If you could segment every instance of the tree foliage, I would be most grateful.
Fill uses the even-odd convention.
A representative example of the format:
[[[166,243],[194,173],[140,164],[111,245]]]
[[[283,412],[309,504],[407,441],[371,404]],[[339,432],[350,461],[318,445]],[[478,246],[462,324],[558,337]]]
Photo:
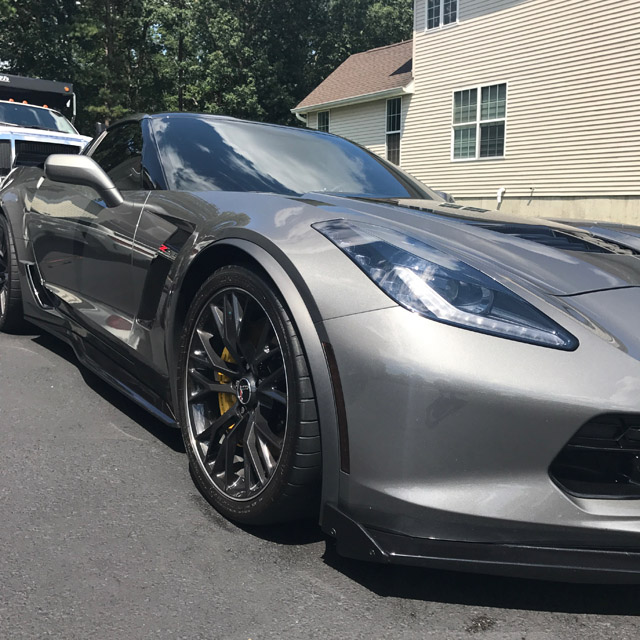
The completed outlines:
[[[274,122],[292,123],[290,109],[350,54],[410,38],[413,0],[318,0],[309,3],[298,0],[46,0],[0,0],[0,44],[4,69],[11,73],[73,82],[78,93],[79,125],[90,134],[93,121],[111,121],[131,112],[177,110],[205,111]]]

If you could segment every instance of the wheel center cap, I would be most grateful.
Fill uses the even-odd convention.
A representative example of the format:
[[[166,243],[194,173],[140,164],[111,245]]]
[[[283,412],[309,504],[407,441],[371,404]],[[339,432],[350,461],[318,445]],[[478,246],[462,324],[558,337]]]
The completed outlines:
[[[253,396],[254,388],[250,380],[246,378],[241,378],[236,384],[236,393],[239,403],[245,406],[251,402]]]

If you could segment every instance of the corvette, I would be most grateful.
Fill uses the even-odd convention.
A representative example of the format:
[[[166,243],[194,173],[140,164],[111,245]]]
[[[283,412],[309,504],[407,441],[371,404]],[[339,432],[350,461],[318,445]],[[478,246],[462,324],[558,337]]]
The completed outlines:
[[[192,475],[202,494],[227,518],[254,526],[314,515],[345,556],[375,561],[564,580],[640,581],[640,230],[608,224],[570,225],[456,205],[378,157],[344,139],[324,133],[197,114],[160,114],[131,117],[110,127],[79,155],[51,155],[43,166],[17,167],[0,190],[0,330],[16,331],[26,320],[70,343],[82,363],[168,425],[181,428]]]

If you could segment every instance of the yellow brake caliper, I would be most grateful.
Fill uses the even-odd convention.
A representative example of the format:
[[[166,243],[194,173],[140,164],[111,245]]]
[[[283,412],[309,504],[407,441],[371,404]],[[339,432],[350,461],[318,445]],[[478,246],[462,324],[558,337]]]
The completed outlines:
[[[237,398],[235,394],[231,393],[219,393],[218,398],[220,413],[222,415],[232,408],[237,403]],[[222,360],[228,363],[235,363],[228,349],[225,347],[221,355]],[[220,384],[227,384],[231,383],[231,379],[227,376],[221,373],[218,373]],[[227,429],[231,430],[236,425],[232,425]]]

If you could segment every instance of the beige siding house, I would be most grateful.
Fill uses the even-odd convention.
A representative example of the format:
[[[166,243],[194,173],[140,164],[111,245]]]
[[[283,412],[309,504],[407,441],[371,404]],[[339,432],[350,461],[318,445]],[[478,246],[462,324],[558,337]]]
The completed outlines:
[[[293,111],[311,126],[345,136],[396,162],[431,187],[452,193],[459,203],[496,208],[500,191],[503,195],[502,209],[529,215],[616,220],[640,224],[640,1],[633,0],[415,0],[414,41],[352,56]],[[360,58],[359,69],[370,76],[371,87],[401,76],[373,59],[383,51],[406,50],[411,43],[412,77],[402,77],[402,86],[395,87],[396,94],[352,91],[352,59]],[[388,126],[398,127],[399,146]],[[392,113],[401,104],[400,125]],[[328,100],[324,100],[326,88],[333,88]]]

